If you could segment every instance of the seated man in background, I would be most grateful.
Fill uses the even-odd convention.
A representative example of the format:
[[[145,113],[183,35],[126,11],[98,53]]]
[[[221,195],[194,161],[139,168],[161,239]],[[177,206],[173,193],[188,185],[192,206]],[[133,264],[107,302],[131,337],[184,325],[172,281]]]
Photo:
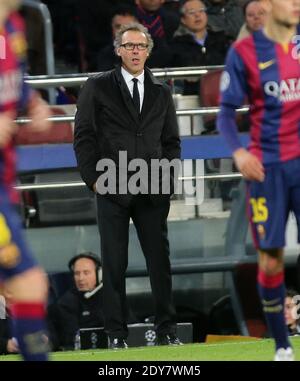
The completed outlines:
[[[128,6],[121,6],[117,8],[113,11],[111,23],[112,33],[112,41],[108,45],[101,49],[97,57],[97,71],[105,71],[113,69],[119,62],[119,57],[115,54],[115,50],[113,45],[113,41],[117,32],[121,27],[123,25],[129,24],[133,22],[137,21],[135,14],[135,8]]]
[[[217,32],[222,32],[226,37],[232,41],[235,40],[243,23],[244,19],[241,5],[235,0],[204,0],[207,8],[208,20],[208,25],[211,30]]]
[[[75,286],[67,291],[57,302],[49,308],[50,332],[50,339],[54,350],[60,349],[67,350],[74,349],[74,341],[77,331],[82,328],[104,327],[104,320],[102,310],[103,303],[102,286],[102,271],[100,258],[92,252],[84,252],[73,257],[69,262],[68,266],[73,275]],[[53,327],[56,332],[53,332]]]
[[[111,40],[111,15],[114,8],[122,4],[133,4],[133,0],[95,0],[89,1],[83,0],[69,1],[67,5],[64,6],[65,1],[57,0],[44,0],[49,4],[50,8],[55,8],[56,17],[53,19],[59,21],[58,27],[61,29],[55,28],[62,33],[57,33],[57,42],[62,51],[62,53],[67,61],[68,57],[65,56],[66,44],[60,43],[60,41],[65,41],[65,34],[72,26],[70,22],[66,24],[67,17],[64,18],[64,13],[61,11],[65,8],[65,14],[70,12],[70,3],[74,2],[74,7],[76,8],[77,18],[76,24],[78,28],[82,50],[83,59],[81,63],[83,71],[93,72],[97,70],[97,56],[100,50],[104,48]],[[54,34],[58,31],[54,29]]]
[[[181,18],[181,23],[174,35],[172,46],[173,56],[171,66],[175,67],[216,65],[220,65],[224,64],[226,54],[229,47],[229,42],[222,32],[213,32],[207,29],[207,23],[208,19],[204,2],[199,0],[185,0],[180,8]],[[185,81],[184,90],[184,95],[199,94],[199,79],[195,81]]]
[[[259,30],[264,26],[266,19],[267,14],[261,0],[250,0],[245,3],[243,8],[245,20],[245,24],[241,28],[237,40],[239,40],[248,36],[255,31]]]

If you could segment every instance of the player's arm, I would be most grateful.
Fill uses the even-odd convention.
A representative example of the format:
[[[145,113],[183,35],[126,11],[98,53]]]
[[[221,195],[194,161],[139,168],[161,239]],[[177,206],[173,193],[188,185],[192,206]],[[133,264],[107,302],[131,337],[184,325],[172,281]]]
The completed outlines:
[[[244,148],[240,148],[233,153],[233,157],[237,167],[244,177],[249,180],[258,181],[263,182],[265,176],[264,172],[264,168],[261,162],[257,157],[250,153]]]
[[[231,48],[227,57],[225,70],[222,76],[221,83],[221,109],[218,115],[217,122],[217,127],[219,131],[223,136],[230,149],[232,155],[238,169],[246,179],[250,180],[263,181],[264,177],[264,171],[262,163],[253,155],[246,150],[242,145],[238,135],[238,130],[236,122],[236,110],[243,102],[247,93],[246,74],[244,68],[244,63],[234,48]]]
[[[48,119],[51,115],[49,107],[46,102],[42,99],[38,93],[31,91],[30,98],[27,105],[28,115],[32,120],[30,124],[30,130],[36,132],[41,132],[46,131],[51,127],[51,123]]]
[[[51,114],[48,106],[46,102],[42,100],[40,96],[36,92],[32,91],[30,93],[30,97],[27,103],[27,111],[28,115],[32,120],[28,126],[31,131],[36,132],[40,132],[47,131],[50,127],[51,124],[48,119]],[[11,110],[12,111],[6,111],[0,112],[0,149],[6,146],[17,132],[18,126],[15,121],[16,116],[16,112]]]
[[[15,134],[17,130],[17,125],[15,122],[15,113],[13,112],[8,111],[6,112],[1,112],[0,115],[0,127],[1,125],[0,132],[0,148],[4,147],[10,142],[12,138]]]

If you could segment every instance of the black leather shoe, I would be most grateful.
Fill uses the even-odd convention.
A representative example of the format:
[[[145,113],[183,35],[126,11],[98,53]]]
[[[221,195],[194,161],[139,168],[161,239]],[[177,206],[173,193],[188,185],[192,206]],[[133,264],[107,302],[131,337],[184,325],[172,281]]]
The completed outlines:
[[[114,338],[115,339],[111,339],[109,345],[109,349],[115,349],[113,350],[120,349],[126,349],[129,347],[124,339]]]
[[[170,334],[158,335],[156,341],[156,345],[170,345],[172,346],[183,345],[183,344],[176,335],[177,334],[172,333],[168,333]]]

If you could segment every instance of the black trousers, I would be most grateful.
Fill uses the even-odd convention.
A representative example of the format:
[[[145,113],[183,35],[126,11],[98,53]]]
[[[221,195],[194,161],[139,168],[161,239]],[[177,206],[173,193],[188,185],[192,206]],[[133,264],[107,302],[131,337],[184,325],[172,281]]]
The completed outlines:
[[[126,284],[125,274],[128,263],[129,222],[131,217],[136,228],[137,233],[145,258],[150,280],[155,309],[155,326],[158,335],[175,332],[176,328],[175,319],[175,311],[172,300],[172,282],[169,255],[169,246],[167,226],[167,218],[170,206],[169,200],[154,206],[147,195],[134,195],[128,208],[119,204],[104,196],[97,195],[98,224],[101,238],[101,252],[103,271],[103,284],[105,328],[110,338],[126,338],[128,334],[127,323]]]

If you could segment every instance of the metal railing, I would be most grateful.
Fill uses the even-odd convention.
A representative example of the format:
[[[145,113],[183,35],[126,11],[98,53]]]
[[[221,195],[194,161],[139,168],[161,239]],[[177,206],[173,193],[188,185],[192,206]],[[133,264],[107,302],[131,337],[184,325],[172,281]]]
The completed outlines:
[[[198,109],[196,109],[176,110],[176,115],[179,116],[190,116],[203,115],[201,116],[208,115],[215,115],[220,111],[220,107],[202,107]],[[53,116],[49,118],[49,121],[57,123],[58,122],[74,122],[76,116],[72,115],[66,115],[64,116]],[[21,117],[15,120],[19,124],[25,124],[30,122],[30,118],[25,117]],[[237,113],[245,113],[249,111],[249,106],[244,105],[240,108],[236,109]]]
[[[78,86],[82,85],[90,76],[97,74],[98,73],[79,73],[75,74],[67,74],[53,75],[29,76],[25,77],[25,81],[33,87],[36,88],[45,88],[65,86],[67,87]],[[215,66],[203,66],[199,67],[177,68],[151,69],[151,71],[155,77],[166,80],[171,79],[193,78],[198,77],[202,75],[207,73],[208,71],[222,69],[225,67],[221,65],[217,65]]]
[[[82,181],[72,182],[61,182],[53,183],[55,182],[47,183],[31,184],[21,185],[17,185],[15,188],[21,191],[42,190],[48,189],[67,188],[71,188],[84,187],[87,185]],[[179,181],[202,180],[209,180],[232,179],[238,179],[243,176],[239,173],[230,173],[226,174],[207,175],[197,176],[183,176],[178,178]]]
[[[87,73],[83,74],[77,74],[45,76],[29,76],[25,78],[27,83],[36,88],[46,88],[62,86],[79,86],[85,82],[89,76],[96,74],[94,73]],[[210,66],[183,68],[152,69],[153,76],[164,79],[174,79],[190,77],[198,77],[206,73],[210,70],[222,69],[224,66]],[[76,187],[82,187],[86,186],[84,182],[80,181],[75,182],[62,182],[50,183],[28,184],[24,184],[16,186],[17,189],[22,191],[48,189]],[[202,180],[236,179],[242,177],[240,173],[229,173],[225,174],[220,174],[197,176],[187,176],[179,177],[179,181]],[[220,111],[220,107],[201,107],[197,109],[176,110],[176,116],[180,116],[215,115]],[[49,120],[55,123],[62,122],[74,122],[75,116],[73,115],[67,115],[63,116],[52,116]],[[25,124],[30,122],[30,118],[22,117],[15,120],[19,124]],[[245,105],[238,109],[237,108],[237,113],[246,113],[249,109],[249,107]]]

